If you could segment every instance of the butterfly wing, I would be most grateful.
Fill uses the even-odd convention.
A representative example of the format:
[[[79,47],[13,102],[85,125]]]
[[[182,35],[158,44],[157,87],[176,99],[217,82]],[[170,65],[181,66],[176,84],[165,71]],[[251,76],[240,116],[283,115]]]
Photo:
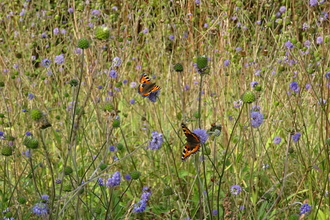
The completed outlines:
[[[149,77],[148,76],[148,75],[143,73],[140,78],[140,83],[143,84],[147,84],[151,82]]]
[[[183,151],[181,159],[184,161],[186,159],[191,155],[194,154],[199,151],[201,142],[200,143],[200,138],[194,133],[189,130],[184,123],[181,124],[184,134],[185,134],[187,143],[184,148]]]
[[[160,87],[156,85],[154,84],[156,83],[151,83],[150,79],[146,74],[142,74],[140,79],[140,83],[141,83],[138,88],[138,93],[145,97],[149,95],[151,94],[149,93],[155,92],[161,89],[160,88]]]

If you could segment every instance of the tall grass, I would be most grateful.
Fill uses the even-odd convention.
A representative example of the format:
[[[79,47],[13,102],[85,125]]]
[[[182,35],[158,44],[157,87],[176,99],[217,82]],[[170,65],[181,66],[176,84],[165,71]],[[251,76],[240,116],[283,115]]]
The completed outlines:
[[[329,2],[299,1],[119,1],[53,1],[49,4],[41,1],[5,1],[0,4],[1,37],[0,52],[0,137],[1,149],[0,184],[0,208],[4,219],[268,219],[328,219],[330,215],[329,178],[330,163],[329,106],[330,79],[329,58]],[[201,145],[199,152],[182,161],[180,156],[187,140],[180,127],[183,121],[192,132],[199,127],[209,134],[207,142]],[[162,88],[154,102],[138,93],[139,80],[142,73],[149,75],[151,81]],[[196,63],[202,54],[207,57],[207,68],[199,72]],[[109,37],[100,37],[95,33],[99,26],[108,28]],[[87,39],[90,45],[87,49],[78,48],[78,40]],[[183,68],[182,73],[173,67],[179,63]],[[246,94],[254,96],[255,101],[248,101]]]

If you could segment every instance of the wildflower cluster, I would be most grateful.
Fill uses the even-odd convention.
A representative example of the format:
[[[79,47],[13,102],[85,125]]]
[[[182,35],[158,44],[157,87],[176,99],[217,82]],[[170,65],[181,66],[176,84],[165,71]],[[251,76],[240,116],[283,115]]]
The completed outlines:
[[[144,187],[143,190],[143,192],[141,196],[141,200],[138,203],[134,204],[134,212],[139,213],[141,213],[145,211],[147,204],[148,201],[151,195],[151,191],[149,187]]]
[[[117,171],[111,176],[113,177],[108,178],[108,179],[106,183],[107,188],[110,188],[120,185],[120,179],[121,181],[120,173],[121,172]]]
[[[163,142],[163,134],[161,133],[156,132],[158,131],[153,131],[152,134],[152,139],[149,144],[148,147],[149,149],[156,150],[160,149],[161,146]]]

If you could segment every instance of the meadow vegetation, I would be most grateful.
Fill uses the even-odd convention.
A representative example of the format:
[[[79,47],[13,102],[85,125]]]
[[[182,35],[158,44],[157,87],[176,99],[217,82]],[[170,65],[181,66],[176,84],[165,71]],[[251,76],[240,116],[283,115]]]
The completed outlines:
[[[330,145],[329,95],[330,91],[329,20],[330,3],[323,0],[228,1],[212,0],[177,0],[167,1],[153,0],[41,1],[23,0],[13,1],[5,0],[0,3],[0,100],[0,208],[2,219],[208,219],[330,219],[329,197]]]

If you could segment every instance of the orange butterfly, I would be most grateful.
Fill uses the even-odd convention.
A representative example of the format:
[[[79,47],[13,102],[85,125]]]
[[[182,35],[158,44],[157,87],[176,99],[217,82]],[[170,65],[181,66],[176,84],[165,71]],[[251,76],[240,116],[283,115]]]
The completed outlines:
[[[147,97],[148,96],[152,93],[157,91],[161,88],[154,83],[151,83],[150,79],[146,74],[142,74],[140,80],[140,84],[138,88],[138,93],[142,95],[143,97]]]
[[[184,148],[181,159],[183,161],[189,157],[190,155],[194,154],[199,151],[200,146],[201,142],[199,137],[194,133],[189,130],[184,123],[181,124],[184,134],[186,135],[186,139],[187,143]]]

